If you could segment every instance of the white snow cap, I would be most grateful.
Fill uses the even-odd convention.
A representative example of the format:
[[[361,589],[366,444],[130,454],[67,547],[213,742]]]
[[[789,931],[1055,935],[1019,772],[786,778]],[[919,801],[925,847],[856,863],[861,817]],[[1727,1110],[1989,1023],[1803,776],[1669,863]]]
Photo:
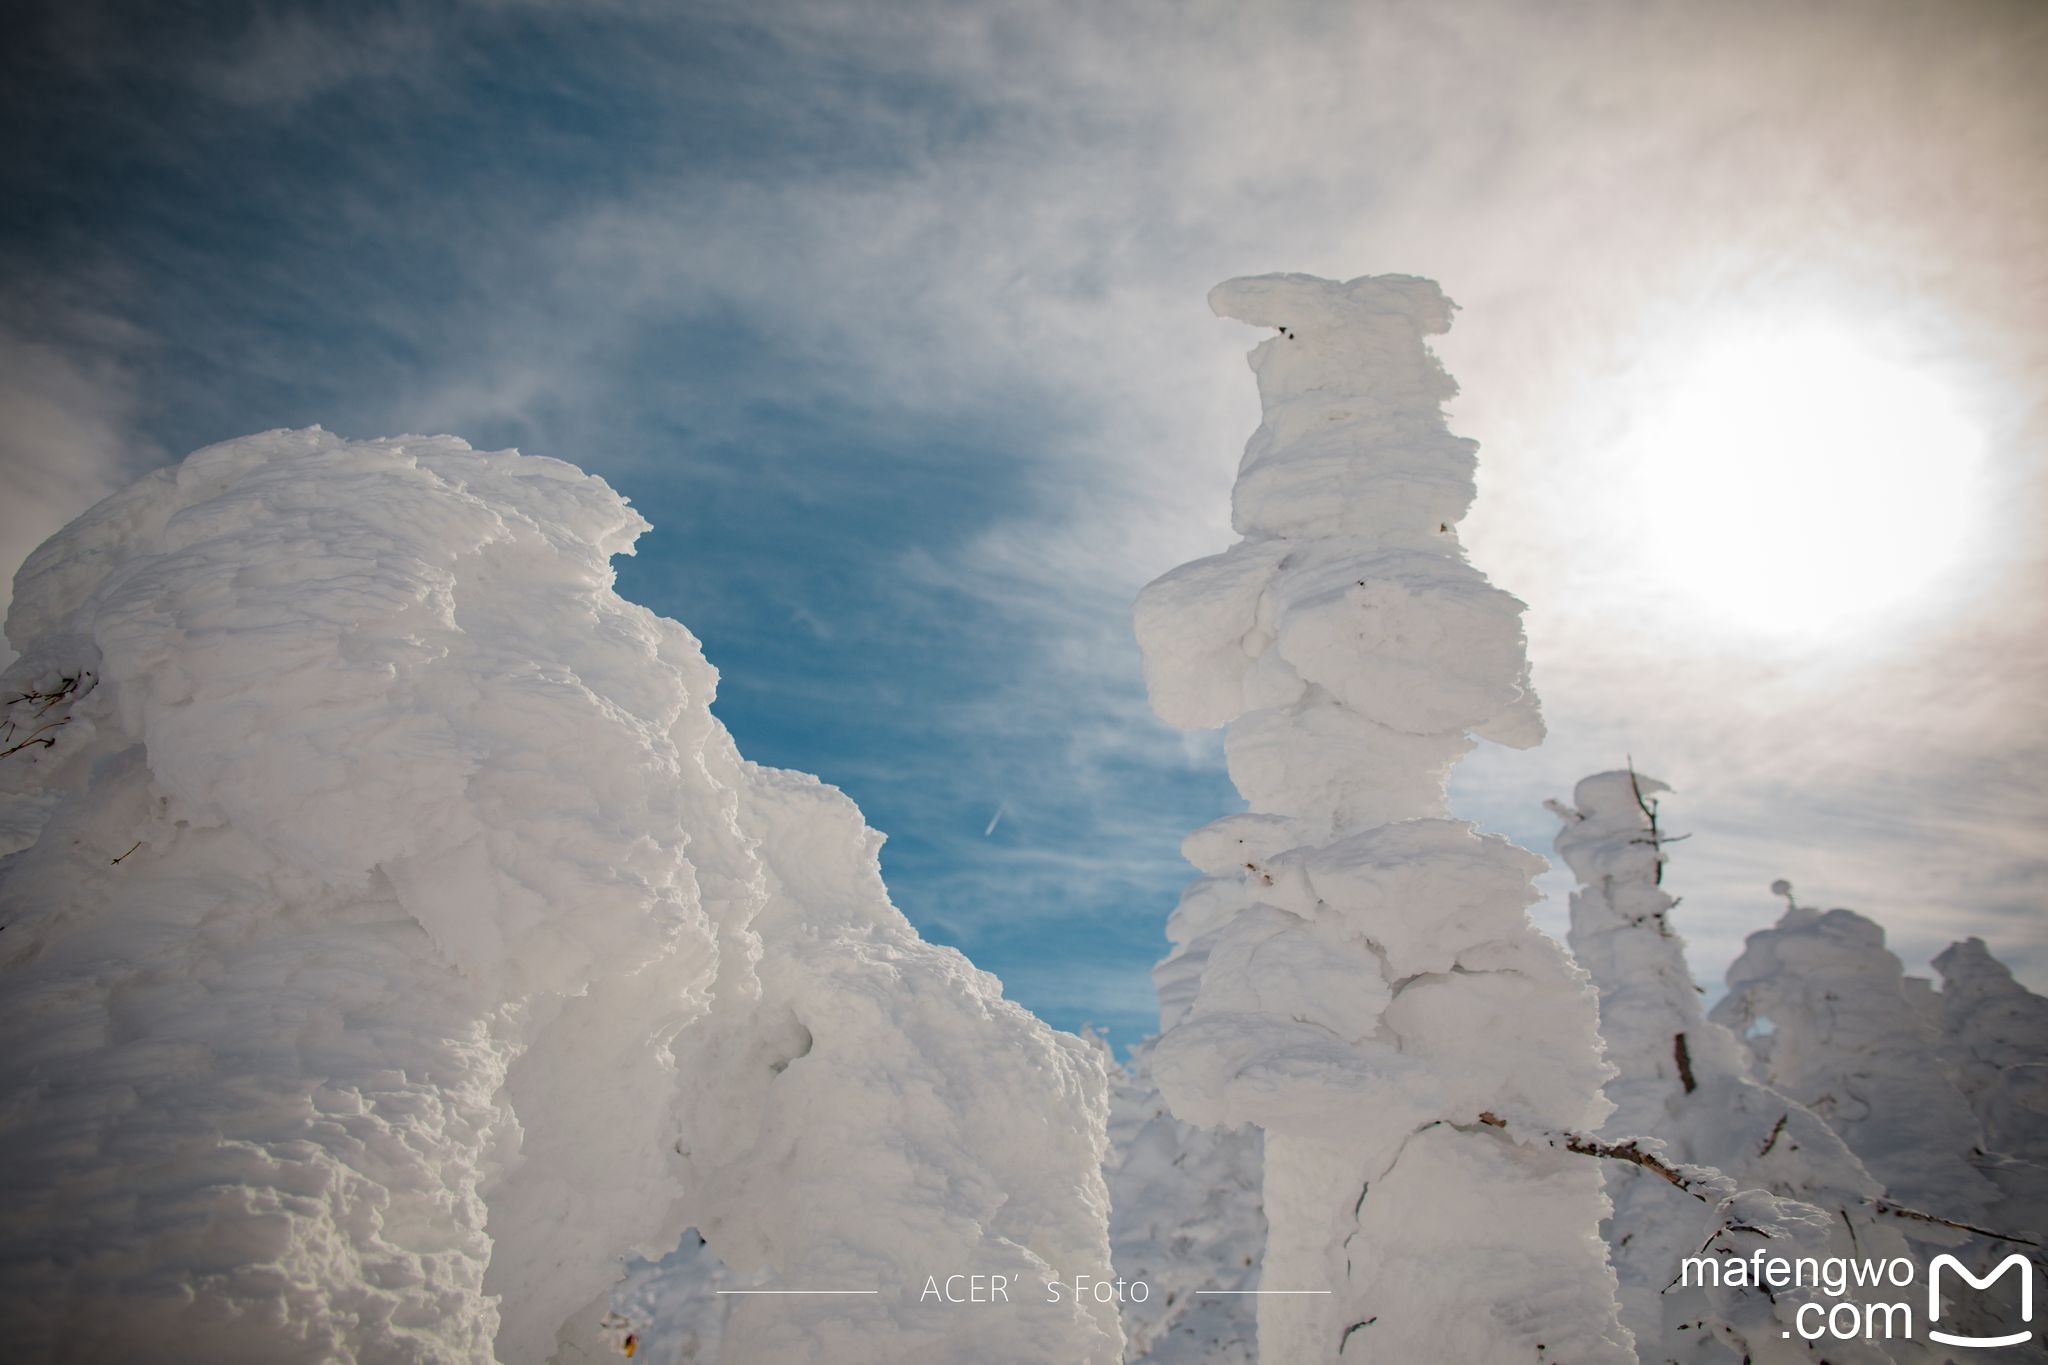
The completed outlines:
[[[1251,353],[1265,418],[1247,447],[1233,501],[1239,545],[1165,574],[1142,592],[1133,613],[1151,700],[1162,718],[1187,728],[1226,724],[1229,774],[1252,809],[1190,835],[1184,850],[1202,872],[1168,923],[1175,950],[1156,970],[1164,1026],[1149,1066],[1173,1114],[1191,1123],[1264,1129],[1265,1287],[1319,1293],[1260,1299],[1262,1359],[1537,1359],[1632,1360],[1596,1227],[1604,1207],[1596,1165],[1545,1144],[1558,1129],[1595,1127],[1606,1113],[1592,995],[1584,977],[1526,915],[1541,859],[1447,815],[1445,776],[1476,735],[1526,746],[1543,733],[1526,666],[1519,602],[1467,564],[1453,528],[1474,497],[1474,444],[1446,431],[1440,403],[1455,390],[1425,341],[1448,326],[1452,306],[1432,282],[1402,275],[1331,281],[1280,274],[1227,282],[1210,294],[1216,312],[1278,329]]]
[[[1106,1273],[1105,1072],[1094,1048],[1045,1028],[953,950],[925,944],[886,899],[871,832],[847,798],[812,778],[746,764],[709,710],[717,676],[686,629],[615,595],[610,563],[647,525],[610,487],[566,464],[435,437],[352,442],[317,429],[266,433],[208,448],[101,503],[35,553],[20,572],[7,632],[23,655],[0,680],[5,722],[29,746],[0,761],[0,796],[33,813],[33,841],[0,865],[1,1125],[0,1335],[21,1358],[250,1360],[537,1361],[587,1345],[628,1252],[662,1255],[694,1224],[723,1258],[773,1286],[881,1291],[872,1297],[747,1299],[723,1332],[726,1359],[783,1361],[1116,1360],[1122,1344],[1113,1306],[1021,1304],[977,1317],[917,1302],[929,1272]]]

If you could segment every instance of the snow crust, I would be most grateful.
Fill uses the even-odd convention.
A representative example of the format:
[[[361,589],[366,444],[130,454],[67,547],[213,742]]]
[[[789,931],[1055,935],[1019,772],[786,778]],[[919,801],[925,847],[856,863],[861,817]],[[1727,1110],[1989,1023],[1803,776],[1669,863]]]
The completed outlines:
[[[965,1315],[917,1305],[927,1273],[1010,1272],[1028,1280],[1107,1271],[1104,1067],[1094,1048],[1036,1022],[955,951],[923,943],[886,897],[873,833],[844,795],[812,778],[746,763],[710,711],[717,676],[687,630],[615,595],[610,564],[647,526],[611,488],[566,464],[432,437],[350,442],[315,429],[272,432],[207,448],[98,505],[32,555],[18,576],[7,636],[22,654],[0,680],[18,752],[0,761],[0,790],[26,845],[0,864],[0,1061],[1,1335],[20,1358],[249,1360],[537,1361],[589,1351],[628,1253],[663,1257],[694,1225],[735,1273],[782,1287],[879,1289],[871,1298],[748,1297],[723,1325],[723,1359],[746,1361],[1114,1361],[1122,1346],[1114,1306],[1022,1303],[1006,1314]]]
[[[1165,574],[1142,592],[1133,615],[1154,710],[1180,727],[1225,725],[1229,774],[1252,809],[1191,835],[1184,851],[1201,872],[1168,922],[1173,951],[1157,970],[1163,1029],[1149,1063],[1173,1115],[1194,1124],[1264,1131],[1265,1288],[1330,1291],[1260,1299],[1259,1350],[1264,1360],[1511,1360],[1632,1361],[1597,1226],[1605,1207],[1595,1163],[1550,1146],[1549,1134],[1597,1126],[1607,1112],[1592,993],[1583,975],[1527,917],[1537,857],[1447,816],[1445,775],[1476,735],[1525,746],[1542,738],[1516,602],[1467,564],[1453,528],[1473,499],[1474,445],[1446,431],[1440,405],[1456,389],[1425,343],[1449,325],[1451,304],[1432,282],[1399,275],[1333,282],[1279,274],[1226,282],[1209,297],[1217,313],[1281,330],[1250,353],[1265,417],[1247,447],[1232,503],[1239,545]]]

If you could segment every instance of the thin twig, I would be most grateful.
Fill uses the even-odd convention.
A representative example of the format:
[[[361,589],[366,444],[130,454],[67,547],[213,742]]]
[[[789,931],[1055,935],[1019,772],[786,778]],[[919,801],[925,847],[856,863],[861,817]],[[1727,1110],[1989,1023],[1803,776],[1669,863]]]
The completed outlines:
[[[1568,1131],[1546,1134],[1551,1145],[1560,1145],[1575,1153],[1634,1164],[1662,1178],[1677,1188],[1707,1203],[1708,1197],[1698,1188],[1708,1183],[1687,1172],[1700,1169],[1675,1166],[1654,1153],[1641,1148],[1637,1138],[1611,1143]],[[1502,1129],[1507,1127],[1506,1122],[1488,1111],[1477,1116],[1482,1124]]]
[[[1903,1218],[1925,1222],[2021,1245],[2039,1247],[2038,1242],[2001,1233],[1978,1226],[1948,1219],[1904,1206],[1882,1199],[1870,1201],[1878,1212]]]
[[[1654,883],[1660,886],[1664,869],[1661,853],[1661,843],[1657,812],[1657,803],[1644,798],[1633,763],[1631,754],[1627,758],[1627,769],[1632,789],[1636,802],[1648,821],[1651,847],[1660,850],[1655,864]]]
[[[53,747],[56,739],[45,732],[57,729],[66,723],[71,718],[67,715],[40,727],[23,740],[4,750],[0,750],[1,759],[31,747]]]
[[[1716,1202],[1702,1190],[1713,1186],[1691,1172],[1719,1174],[1714,1169],[1673,1165],[1653,1153],[1643,1150],[1633,1138],[1610,1143],[1565,1130],[1544,1134],[1549,1143],[1577,1154],[1628,1162],[1649,1171],[1702,1202]],[[1879,1198],[1862,1201],[1876,1212],[1937,1225],[2026,1246],[2039,1247],[2040,1242],[1953,1220]],[[1507,1123],[1488,1110],[1478,1114],[1478,1122],[1505,1131]]]
[[[1779,1138],[1786,1128],[1789,1118],[1788,1110],[1775,1124],[1759,1152],[1760,1157],[1769,1155]]]

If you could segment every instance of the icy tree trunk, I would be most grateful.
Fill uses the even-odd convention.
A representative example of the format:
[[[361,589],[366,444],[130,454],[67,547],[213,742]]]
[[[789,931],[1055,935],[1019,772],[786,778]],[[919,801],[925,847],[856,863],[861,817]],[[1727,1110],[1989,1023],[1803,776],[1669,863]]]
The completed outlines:
[[[1548,1145],[1546,1133],[1597,1125],[1606,1112],[1592,994],[1581,974],[1526,916],[1539,858],[1446,816],[1445,777],[1474,735],[1532,744],[1542,731],[1527,676],[1519,604],[1467,564],[1453,529],[1474,498],[1474,445],[1446,432],[1440,404],[1455,389],[1424,342],[1449,325],[1451,306],[1432,282],[1402,276],[1334,283],[1300,275],[1226,282],[1210,295],[1217,313],[1279,330],[1252,352],[1265,418],[1248,445],[1234,495],[1235,548],[1168,573],[1141,594],[1135,617],[1153,706],[1168,722],[1192,728],[1226,723],[1230,775],[1252,809],[1191,835],[1184,850],[1202,872],[1168,925],[1176,949],[1158,971],[1164,1026],[1152,1067],[1173,1112],[1192,1123],[1257,1123],[1265,1132],[1266,1245],[1259,1316],[1260,1358],[1297,1363],[1348,1359],[1620,1362],[1632,1358],[1597,1226],[1605,1205],[1596,1164]]]
[[[1747,1050],[1728,1030],[1706,1018],[1671,913],[1677,902],[1662,886],[1666,854],[1657,797],[1666,785],[1629,770],[1592,775],[1578,783],[1570,806],[1548,803],[1563,822],[1555,847],[1581,883],[1571,898],[1570,947],[1599,990],[1601,1031],[1616,1072],[1605,1088],[1615,1107],[1602,1132],[1610,1140],[1639,1136],[1657,1139],[1669,1159],[1721,1171],[1739,1190],[1777,1195],[1769,1254],[1886,1258],[1907,1253],[1905,1239],[1873,1206],[1884,1189],[1836,1134],[1812,1111],[1753,1077]],[[1700,1203],[1640,1167],[1614,1162],[1606,1172],[1613,1206],[1608,1238],[1620,1284],[1623,1315],[1645,1360],[1705,1365],[1738,1358],[1765,1363],[1811,1359],[1806,1343],[1795,1335],[1797,1307],[1811,1296],[1797,1291],[1736,1291],[1710,1296],[1676,1286],[1681,1260],[1708,1248],[1747,1256],[1750,1246],[1727,1226],[1757,1226],[1760,1214],[1753,1197],[1739,1221]],[[1883,1346],[1830,1342],[1830,1352],[1846,1360],[1892,1360]]]
[[[537,1361],[580,1350],[629,1251],[666,1252],[695,1223],[723,1257],[778,1284],[880,1291],[857,1299],[759,1298],[732,1317],[724,1346],[734,1360],[1115,1360],[1114,1307],[1024,1307],[1002,1319],[920,1309],[917,1286],[930,1271],[1106,1272],[1103,1068],[1091,1049],[1034,1021],[956,953],[921,942],[885,898],[870,832],[847,799],[812,779],[745,764],[709,710],[717,676],[685,629],[615,595],[609,563],[646,525],[610,487],[554,460],[476,452],[451,437],[348,443],[318,430],[267,434],[208,448],[99,505],[33,555],[19,575],[7,634],[23,655],[0,680],[0,795],[35,813],[33,840],[0,865],[0,1201],[0,1338],[18,1359]]]

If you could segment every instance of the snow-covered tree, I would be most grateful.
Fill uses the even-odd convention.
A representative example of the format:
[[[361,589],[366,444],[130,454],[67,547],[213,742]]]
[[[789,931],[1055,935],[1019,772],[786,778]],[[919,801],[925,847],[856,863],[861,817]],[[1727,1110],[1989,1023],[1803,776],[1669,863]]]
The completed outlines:
[[[1671,1160],[1717,1169],[1738,1189],[1777,1197],[1761,1215],[1772,1223],[1771,1256],[1887,1257],[1906,1254],[1906,1240],[1878,1205],[1884,1189],[1834,1132],[1810,1110],[1755,1078],[1747,1050],[1727,1029],[1706,1019],[1671,912],[1678,902],[1663,887],[1668,852],[1658,804],[1664,783],[1628,770],[1589,775],[1576,785],[1571,804],[1548,803],[1563,822],[1555,846],[1581,884],[1571,897],[1570,947],[1599,990],[1601,1030],[1616,1073],[1606,1086],[1615,1106],[1602,1135],[1616,1141],[1641,1135],[1658,1140]],[[1754,1243],[1735,1229],[1759,1226],[1759,1200],[1748,1199],[1739,1218],[1722,1207],[1702,1204],[1641,1167],[1614,1163],[1606,1176],[1614,1208],[1607,1228],[1625,1317],[1645,1362],[1810,1361],[1810,1346],[1793,1332],[1797,1307],[1813,1296],[1793,1289],[1704,1292],[1677,1284],[1681,1260],[1708,1248],[1745,1255]],[[1876,1342],[1830,1342],[1829,1359],[1878,1361],[1895,1358]]]
[[[609,1291],[631,1250],[661,1258],[694,1225],[737,1272],[779,1287],[879,1291],[855,1297],[752,1296],[723,1325],[727,1360],[1114,1361],[1122,1344],[1114,1307],[1024,1295],[1008,1312],[971,1314],[918,1303],[928,1273],[1011,1273],[1023,1283],[1109,1268],[1103,1161],[1107,1078],[1095,1050],[1034,1020],[956,952],[923,943],[885,896],[873,833],[847,798],[811,778],[747,764],[709,710],[717,677],[687,630],[615,595],[610,565],[646,524],[605,484],[555,460],[476,452],[454,438],[345,442],[315,428],[211,446],[100,504],[36,552],[19,572],[7,634],[22,655],[0,680],[0,785],[35,817],[32,841],[0,865],[0,1339],[17,1359],[540,1361],[602,1338]]]
[[[2048,1002],[2019,983],[1981,940],[1973,937],[1951,945],[1932,962],[1944,981],[1937,998],[1943,1051],[1951,1076],[1978,1118],[1981,1139],[1969,1160],[2000,1193],[1997,1215],[2001,1229],[2026,1232],[2037,1241],[2048,1233]]]
[[[2004,1235],[1967,1238],[1947,1227],[1918,1221],[1900,1225],[1924,1256],[1947,1250],[1987,1270],[2015,1250],[2007,1236],[2039,1232],[2048,1215],[2048,1174],[2034,1163],[1988,1150],[1976,1113],[1953,1077],[1935,1012],[1887,947],[1881,926],[1849,909],[1818,910],[1797,904],[1789,884],[1780,880],[1772,888],[1789,906],[1775,927],[1751,935],[1728,973],[1729,992],[1711,1016],[1731,1029],[1769,1040],[1756,1054],[1766,1079],[1813,1109],[1885,1184],[1888,1197],[1916,1210]],[[1999,1336],[2025,1327],[2010,1280],[1991,1293],[1971,1296],[1957,1308],[1958,1321],[1977,1335]],[[2048,1344],[2038,1339],[2027,1349],[2031,1358],[2048,1358]]]
[[[1757,1053],[1765,1081],[1814,1111],[1846,1142],[1895,1200],[1953,1219],[1982,1224],[1998,1193],[1974,1166],[1970,1154],[1981,1145],[1978,1124],[1968,1102],[1948,1078],[1937,1035],[1909,996],[1901,962],[1886,946],[1882,927],[1849,909],[1819,910],[1792,902],[1774,927],[1751,934],[1727,974],[1728,991],[1711,1016],[1739,1036],[1768,1031],[1768,1046]]]
[[[1989,1149],[2036,1163],[2048,1163],[2048,1000],[2025,988],[1977,937],[1952,944],[1932,961],[1944,980],[1938,996],[1944,1043],[1958,1085],[1978,1117]]]
[[[1583,976],[1527,916],[1537,857],[1446,815],[1445,775],[1476,734],[1526,746],[1542,736],[1525,662],[1520,603],[1468,565],[1453,529],[1474,497],[1474,445],[1446,431],[1440,404],[1455,388],[1425,343],[1449,325],[1451,306],[1433,282],[1395,275],[1337,283],[1304,276],[1262,276],[1219,285],[1209,300],[1218,313],[1277,330],[1252,352],[1265,418],[1247,447],[1233,499],[1238,545],[1170,572],[1143,591],[1135,615],[1151,700],[1162,718],[1187,728],[1226,724],[1229,774],[1252,809],[1192,834],[1183,849],[1201,872],[1168,925],[1176,948],[1158,972],[1164,1029],[1150,1060],[1172,1112],[1201,1125],[1257,1124],[1264,1132],[1264,1205],[1269,1228],[1259,1303],[1260,1358],[1298,1365],[1341,1359],[1618,1362],[1632,1359],[1598,1229],[1605,1204],[1596,1163],[1565,1151],[1562,1130],[1595,1128],[1606,1113],[1592,993]]]

